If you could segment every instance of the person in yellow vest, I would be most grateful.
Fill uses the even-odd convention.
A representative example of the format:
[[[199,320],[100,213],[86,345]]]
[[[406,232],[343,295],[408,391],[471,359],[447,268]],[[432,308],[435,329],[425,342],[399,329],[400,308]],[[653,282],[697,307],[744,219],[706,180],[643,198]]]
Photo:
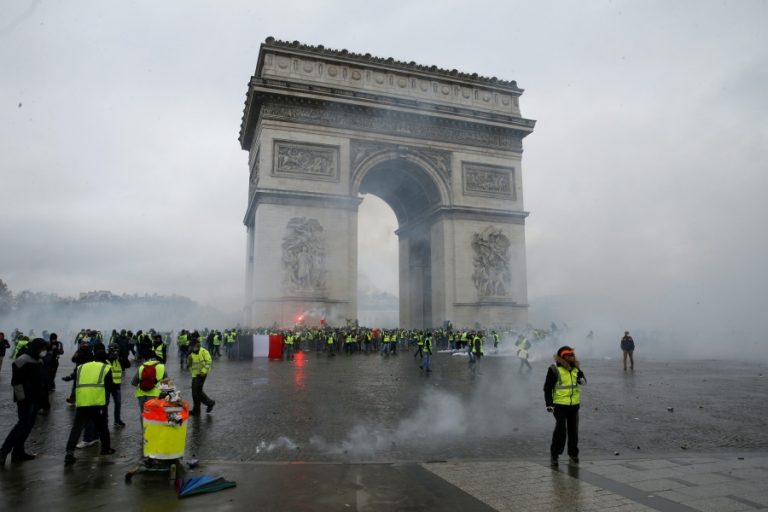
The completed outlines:
[[[334,336],[332,331],[329,331],[326,336],[326,345],[328,353],[328,356],[331,357],[335,356],[334,349]]]
[[[121,392],[123,369],[121,364],[119,347],[117,343],[110,343],[107,359],[107,363],[110,365],[113,382],[114,385],[107,395],[107,408],[111,397],[114,404],[114,426],[119,428],[126,427],[125,423],[121,420]]]
[[[21,336],[16,340],[12,359],[16,359],[21,355],[24,348],[29,344],[30,340],[29,336]]]
[[[548,368],[544,386],[544,392],[547,411],[553,413],[556,423],[550,447],[551,465],[557,467],[559,455],[563,453],[567,439],[567,451],[572,465],[579,465],[578,433],[580,398],[580,385],[586,384],[586,379],[576,358],[574,349],[568,346],[562,346],[554,356],[555,363]]]
[[[134,395],[138,400],[140,414],[142,414],[145,402],[160,396],[160,383],[168,377],[165,365],[156,359],[157,356],[153,353],[149,354],[150,359],[144,362],[139,368],[137,372],[130,383],[137,388]]]
[[[219,331],[215,331],[212,340],[213,352],[212,354],[213,358],[220,358],[221,356],[220,349],[222,341],[221,337],[221,333]]]
[[[471,361],[480,361],[484,354],[483,341],[484,341],[483,337],[482,332],[476,331],[472,337],[470,349],[470,353]]]
[[[517,348],[517,355],[520,360],[520,365],[518,371],[522,373],[525,368],[529,372],[533,369],[528,359],[529,359],[529,350],[531,346],[530,342],[526,338],[523,334],[519,335],[515,345]]]
[[[423,360],[424,335],[420,330],[416,335],[416,341],[417,349],[413,356],[415,360],[417,354],[420,358],[420,360]]]
[[[108,428],[107,395],[110,389],[114,386],[112,376],[111,368],[108,363],[100,361],[90,361],[78,366],[76,370],[75,383],[75,404],[76,408],[74,421],[69,436],[66,447],[65,465],[70,465],[76,462],[74,451],[79,438],[87,423],[91,421],[95,424],[101,444],[101,455],[112,455],[116,452],[111,446],[110,436]]]
[[[293,332],[288,332],[284,338],[284,342],[285,356],[286,360],[294,359],[294,342],[295,338]]]
[[[235,344],[237,340],[237,333],[234,329],[228,332],[225,331],[226,343],[226,349],[227,355],[230,360],[236,358],[236,346]]]
[[[197,417],[200,413],[200,403],[206,404],[206,413],[212,412],[216,402],[207,396],[203,389],[205,381],[212,367],[212,359],[210,353],[205,349],[200,346],[199,339],[194,339],[191,345],[191,352],[188,357],[188,366],[190,370],[192,378],[192,389],[193,407],[189,414]]]
[[[347,355],[351,355],[353,353],[354,349],[354,343],[355,339],[352,333],[348,331],[345,337],[345,340],[344,349],[347,354]]]
[[[163,343],[161,334],[155,333],[153,337],[153,343],[152,350],[158,361],[164,364],[166,361],[166,356],[167,352],[166,345]]]
[[[380,353],[383,355],[389,355],[391,340],[391,336],[389,331],[383,331],[382,338],[382,348]]]
[[[188,353],[189,347],[189,336],[188,332],[183,328],[180,333],[177,337],[177,342],[179,353],[180,365],[180,369],[184,369]]]

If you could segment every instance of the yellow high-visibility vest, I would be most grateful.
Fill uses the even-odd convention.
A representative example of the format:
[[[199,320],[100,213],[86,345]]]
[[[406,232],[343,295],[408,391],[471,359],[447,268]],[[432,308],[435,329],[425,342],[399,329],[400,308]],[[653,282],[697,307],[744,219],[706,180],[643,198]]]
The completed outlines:
[[[105,381],[106,375],[110,370],[110,366],[104,363],[95,361],[91,361],[77,366],[75,390],[75,401],[77,407],[100,406],[106,405],[106,396]]]
[[[121,384],[122,380],[122,375],[123,371],[119,360],[115,359],[114,361],[110,361],[110,365],[112,373],[113,379],[114,384]]]
[[[190,352],[189,358],[191,362],[189,366],[192,378],[200,375],[207,375],[211,369],[212,365],[212,359],[210,353],[205,349],[201,347],[198,353]]]
[[[558,381],[553,390],[553,403],[557,405],[576,405],[580,404],[580,388],[577,380],[579,368],[573,368],[569,370],[561,366],[557,366],[558,374]]]

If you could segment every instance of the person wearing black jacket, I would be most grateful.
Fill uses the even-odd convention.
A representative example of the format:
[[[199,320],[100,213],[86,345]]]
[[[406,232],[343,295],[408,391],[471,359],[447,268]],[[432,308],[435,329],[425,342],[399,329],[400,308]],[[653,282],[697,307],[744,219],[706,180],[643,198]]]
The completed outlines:
[[[48,391],[53,392],[56,388],[55,379],[59,364],[59,357],[64,354],[63,344],[59,341],[56,333],[51,333],[49,336],[49,344],[47,357],[43,358],[44,366],[47,372],[48,379]]]
[[[7,350],[11,348],[10,344],[6,338],[4,333],[0,331],[0,369],[2,368],[2,364]]]
[[[620,347],[623,353],[623,368],[625,372],[627,369],[627,359],[629,356],[630,364],[630,369],[633,370],[634,368],[634,364],[633,353],[635,348],[635,344],[633,339],[630,335],[629,331],[625,331],[624,335],[620,341]]]
[[[559,349],[554,357],[555,363],[548,368],[544,386],[545,403],[547,411],[553,413],[556,423],[550,448],[551,466],[557,467],[559,455],[563,453],[567,437],[568,449],[571,465],[579,465],[578,432],[580,400],[580,385],[586,384],[586,379],[576,358],[574,349],[568,346],[564,346]]]
[[[0,449],[0,466],[5,464],[7,458],[10,453],[12,462],[21,462],[34,459],[36,455],[25,452],[24,444],[34,425],[35,419],[42,404],[47,398],[46,376],[43,370],[42,358],[46,355],[47,342],[41,338],[34,338],[12,364],[12,377],[11,384],[13,388],[14,400],[17,405],[18,420],[7,436]]]
[[[75,406],[75,382],[74,382],[77,366],[93,360],[94,356],[93,348],[91,346],[87,341],[81,341],[79,347],[70,360],[75,364],[75,368],[70,375],[61,378],[65,381],[72,381],[72,386],[70,394],[66,399],[66,402],[71,406]]]

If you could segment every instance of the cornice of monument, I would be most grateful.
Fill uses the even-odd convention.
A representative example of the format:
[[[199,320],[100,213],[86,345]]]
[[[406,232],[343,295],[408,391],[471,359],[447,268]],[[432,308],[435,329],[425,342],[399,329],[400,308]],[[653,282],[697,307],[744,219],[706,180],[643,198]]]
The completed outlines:
[[[246,129],[245,122],[241,129],[240,140],[242,149],[249,150],[252,136],[262,119],[299,123],[410,137],[423,140],[434,140],[478,147],[499,149],[518,153],[522,153],[522,139],[533,131],[532,125],[515,122],[511,123],[493,122],[488,120],[436,114],[431,115],[422,111],[388,108],[378,108],[373,104],[364,105],[339,102],[331,102],[309,95],[286,95],[274,94],[264,91],[259,100],[252,102],[250,106],[258,108],[254,115],[258,121],[252,122]]]
[[[255,73],[250,81],[244,108],[239,139],[243,149],[248,149],[251,135],[260,118],[260,107],[266,97],[273,95],[313,98],[331,102],[365,106],[382,109],[407,111],[435,118],[448,118],[519,129],[522,137],[533,131],[535,121],[521,117],[517,98],[524,92],[513,82],[427,66],[358,54],[295,42],[277,41],[270,37],[261,46]]]
[[[518,96],[523,93],[524,89],[519,88],[514,80],[509,81],[500,79],[496,77],[487,77],[481,76],[476,73],[464,73],[455,69],[449,70],[432,66],[418,64],[413,61],[407,62],[395,60],[393,57],[385,58],[373,56],[369,53],[363,54],[350,52],[346,49],[337,50],[326,48],[322,45],[311,46],[297,41],[290,42],[278,40],[269,35],[261,46],[262,50],[266,48],[277,49],[300,55],[319,57],[341,61],[354,62],[368,66],[377,67],[400,71],[404,71],[452,81],[459,81],[498,88]],[[260,67],[257,66],[257,74]]]
[[[434,207],[426,210],[416,217],[401,225],[395,232],[398,236],[404,234],[423,229],[431,224],[436,218],[441,217],[489,222],[498,222],[523,225],[525,224],[525,220],[529,215],[528,211],[462,206],[442,206],[438,205]]]
[[[310,206],[323,208],[342,209],[356,211],[363,199],[342,195],[329,194],[300,191],[292,191],[275,189],[257,188],[251,195],[243,221],[246,226],[251,224],[255,211],[259,204]]]
[[[270,95],[289,95],[296,98],[316,99],[323,101],[330,101],[373,108],[380,107],[392,107],[402,110],[420,114],[433,115],[438,115],[466,122],[481,122],[506,127],[511,125],[525,131],[525,135],[533,131],[535,124],[534,120],[523,118],[518,115],[481,110],[452,105],[433,103],[395,96],[388,96],[362,91],[354,91],[325,86],[292,83],[287,81],[272,79],[265,79],[253,77],[249,85],[255,96]]]

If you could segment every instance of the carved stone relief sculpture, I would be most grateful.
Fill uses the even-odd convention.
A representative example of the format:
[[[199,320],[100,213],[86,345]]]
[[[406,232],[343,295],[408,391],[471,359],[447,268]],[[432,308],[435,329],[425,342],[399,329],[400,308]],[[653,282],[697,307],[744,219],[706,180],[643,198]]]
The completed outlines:
[[[252,160],[249,181],[249,201],[253,196],[255,192],[258,183],[259,177],[259,156],[257,151]]]
[[[484,297],[505,297],[509,295],[511,282],[511,274],[509,266],[509,258],[510,240],[499,229],[489,226],[480,233],[473,234],[471,245],[474,252],[473,264],[474,270],[472,277],[479,296]]]
[[[362,162],[377,154],[391,152],[397,152],[400,156],[411,155],[425,160],[435,169],[449,180],[451,175],[451,153],[448,151],[436,150],[414,146],[407,146],[351,139],[350,154],[351,167],[353,174],[357,172]]]
[[[338,154],[338,148],[332,147],[288,143],[277,141],[275,145],[274,175],[303,179],[315,179],[331,181],[338,181],[339,177]]]
[[[463,162],[463,178],[464,194],[471,195],[503,198],[508,199],[516,199],[515,191],[514,168],[509,168],[469,163]]]
[[[323,234],[323,229],[318,220],[304,217],[295,217],[288,222],[282,244],[282,263],[284,275],[283,281],[287,291],[317,292],[324,288],[326,268],[325,258],[326,254],[326,246]]]

